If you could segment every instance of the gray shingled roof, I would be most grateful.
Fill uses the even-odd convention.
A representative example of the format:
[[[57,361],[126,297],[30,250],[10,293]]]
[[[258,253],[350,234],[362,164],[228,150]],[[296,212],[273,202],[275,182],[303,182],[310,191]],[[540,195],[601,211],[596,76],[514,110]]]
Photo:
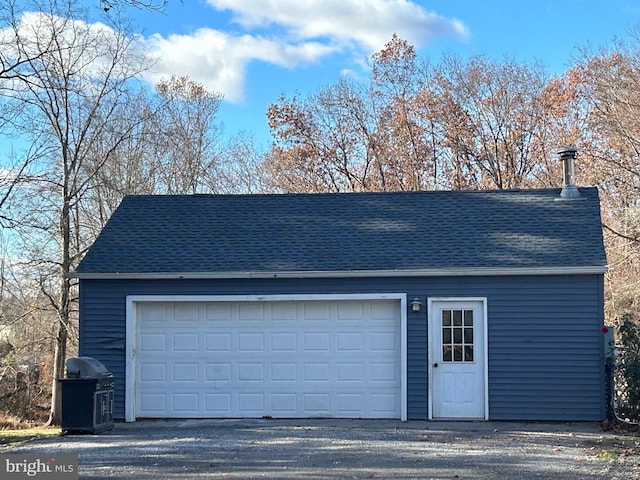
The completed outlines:
[[[252,272],[371,271],[505,268],[605,267],[606,261],[602,236],[598,196],[596,188],[581,188],[582,199],[575,201],[558,201],[560,189],[496,191],[455,191],[328,194],[129,196],[124,199],[76,270],[77,276],[102,273],[123,274]]]

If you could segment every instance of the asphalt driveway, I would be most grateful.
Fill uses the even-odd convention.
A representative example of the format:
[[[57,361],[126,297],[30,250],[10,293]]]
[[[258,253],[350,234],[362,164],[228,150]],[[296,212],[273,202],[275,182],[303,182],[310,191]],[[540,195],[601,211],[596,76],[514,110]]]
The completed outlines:
[[[637,457],[617,458],[611,451],[630,440],[604,431],[595,423],[555,424],[487,422],[445,422],[357,420],[325,420],[193,420],[143,421],[130,424],[116,423],[114,430],[98,435],[72,435],[35,441],[0,452],[34,454],[78,454],[80,478],[163,479],[237,478],[278,479],[555,479],[571,480],[640,478],[637,474]]]

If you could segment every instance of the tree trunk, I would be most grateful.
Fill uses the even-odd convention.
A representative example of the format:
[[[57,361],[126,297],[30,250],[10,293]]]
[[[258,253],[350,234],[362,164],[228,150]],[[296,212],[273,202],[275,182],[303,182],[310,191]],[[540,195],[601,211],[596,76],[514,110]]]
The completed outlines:
[[[70,296],[70,284],[69,274],[71,266],[70,251],[71,232],[70,225],[70,202],[68,192],[68,182],[69,176],[65,161],[65,167],[63,183],[63,205],[60,215],[60,238],[62,239],[60,293],[59,291],[58,318],[54,339],[55,343],[54,348],[52,390],[50,415],[48,425],[61,425],[62,400],[59,379],[63,377],[66,357],[69,319],[70,315],[69,300]]]
[[[53,376],[51,402],[50,417],[49,415],[48,425],[61,425],[61,415],[62,403],[60,383],[59,384],[58,379],[63,377],[66,355],[66,350],[68,330],[66,322],[60,318],[57,323],[56,327],[53,366]]]

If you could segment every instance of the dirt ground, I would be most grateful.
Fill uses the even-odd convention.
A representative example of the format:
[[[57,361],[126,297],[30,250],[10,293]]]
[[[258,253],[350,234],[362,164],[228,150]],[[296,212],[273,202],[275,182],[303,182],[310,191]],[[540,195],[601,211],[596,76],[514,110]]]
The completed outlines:
[[[598,479],[617,480],[640,479],[639,437],[604,430],[596,423],[435,422],[418,421],[342,420],[172,420],[142,421],[129,424],[117,423],[112,431],[97,435],[71,435],[34,441],[0,452],[16,454],[78,454],[80,478],[164,479],[239,478],[274,479],[549,479],[578,480]]]

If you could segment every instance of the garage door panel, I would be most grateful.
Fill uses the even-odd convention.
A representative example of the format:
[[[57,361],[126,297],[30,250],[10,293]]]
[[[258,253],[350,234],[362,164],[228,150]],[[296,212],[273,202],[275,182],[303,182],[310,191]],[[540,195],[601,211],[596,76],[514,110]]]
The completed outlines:
[[[166,382],[167,378],[166,371],[166,366],[164,363],[160,364],[156,364],[152,363],[142,362],[139,367],[139,374],[138,378],[141,383],[148,382]]]
[[[174,333],[172,337],[172,347],[174,352],[199,352],[199,335],[192,333]]]
[[[146,352],[165,352],[167,348],[167,339],[165,334],[161,333],[149,334],[151,333],[142,333],[139,337],[139,351],[143,353]]]
[[[214,393],[214,394],[205,394],[205,415],[210,415],[214,417],[222,417],[227,416],[230,411],[232,411],[231,405],[232,405],[230,393]]]
[[[399,408],[399,404],[397,396],[388,393],[386,394],[373,394],[372,397],[371,408],[371,412],[376,415],[384,416],[389,415],[393,412],[396,412]]]
[[[283,324],[281,323],[288,324],[295,323],[298,317],[297,312],[298,308],[296,303],[286,302],[273,302],[269,304],[271,315],[271,320],[274,325]]]
[[[379,323],[387,324],[388,319],[393,317],[397,315],[397,305],[392,302],[380,302],[375,305],[375,308],[371,308],[371,316],[370,321],[373,322],[381,322]]]
[[[330,337],[329,333],[308,333],[303,335],[303,350],[316,353],[317,352],[328,352],[330,347]]]
[[[391,362],[385,363],[381,363],[374,362],[370,363],[371,381],[374,382],[382,382],[386,384],[388,382],[394,382],[399,381],[398,373],[399,373],[395,364]]]
[[[360,383],[364,382],[365,378],[364,379],[365,366],[361,363],[337,363],[337,371],[336,380],[339,382],[356,382]]]
[[[344,394],[337,394],[337,407],[340,412],[349,413],[356,415],[364,410],[364,398],[362,394],[351,394],[348,393]]]
[[[231,310],[231,303],[227,302],[217,302],[213,303],[207,303],[205,309],[205,320],[208,321],[213,322],[219,325],[230,324],[232,319]]]
[[[348,333],[339,333],[336,335],[337,339],[337,343],[336,347],[338,351],[345,352],[351,351],[358,352],[362,351],[365,343],[364,340],[364,334],[359,332],[350,332]]]
[[[203,302],[177,308],[176,304],[156,302],[139,304],[136,340],[136,417],[261,417],[266,415],[285,417],[345,417],[398,418],[400,414],[400,314],[398,301],[299,301],[292,302]],[[185,322],[194,322],[194,317],[199,320],[185,330]]]
[[[298,379],[298,369],[296,363],[272,363],[271,366],[271,374],[270,379],[272,383],[283,382],[290,384]]]
[[[140,307],[138,314],[138,322],[143,323],[166,322],[167,318],[167,304],[162,302],[145,302],[145,304]]]
[[[180,323],[187,322],[197,322],[199,318],[198,312],[200,305],[196,303],[181,302],[173,304],[173,317],[175,321]]]
[[[341,303],[337,304],[337,320],[342,321],[361,320],[364,316],[364,310],[365,306],[361,303],[355,302],[349,302],[347,303]]]
[[[303,395],[303,400],[304,410],[310,412],[316,412],[315,415],[329,415],[331,411],[330,404],[330,393],[308,393]]]
[[[209,333],[205,334],[205,352],[231,352],[231,347],[232,337],[231,333],[226,332],[222,333]]]
[[[264,395],[261,393],[238,393],[237,398],[238,403],[237,409],[240,416],[253,417],[262,416],[264,411]]]
[[[290,416],[292,417],[299,416],[298,407],[298,395],[294,393],[275,393],[271,395],[271,408],[270,410],[274,416]]]
[[[140,408],[150,416],[154,415],[164,415],[167,410],[166,399],[166,394],[162,393],[145,393],[140,396]]]
[[[264,304],[261,302],[253,302],[249,303],[242,303],[236,304],[238,311],[238,320],[241,322],[256,322],[260,323],[264,321],[265,313]]]
[[[237,367],[237,380],[240,382],[258,382],[263,383],[265,379],[263,365],[259,363],[239,363]]]
[[[271,333],[269,338],[270,340],[270,350],[274,353],[283,352],[287,354],[291,352],[295,352],[297,348],[297,334],[293,333],[284,332],[282,333]]]
[[[302,380],[306,383],[321,382],[325,383],[330,381],[330,366],[328,362],[326,363],[305,363],[303,369],[303,376]]]
[[[206,383],[211,383],[213,388],[216,388],[222,382],[231,382],[231,369],[232,367],[230,363],[206,363],[204,369],[205,367],[205,372],[204,379]]]
[[[399,336],[391,332],[377,332],[371,334],[370,339],[370,351],[373,352],[396,351],[399,347]]]
[[[192,415],[196,415],[199,411],[199,399],[197,393],[183,393],[181,394],[174,394],[171,396],[172,402],[172,413],[173,413],[179,416],[183,414]]]
[[[330,318],[330,304],[323,302],[311,302],[303,304],[303,315],[302,320],[307,324],[319,321],[327,322]]]
[[[184,383],[185,382],[197,382],[199,379],[199,373],[200,369],[199,364],[195,363],[183,363],[181,364],[177,363],[173,365],[173,372],[172,381]]]
[[[264,334],[260,333],[246,333],[238,335],[238,350],[246,352],[253,352],[264,353]]]

